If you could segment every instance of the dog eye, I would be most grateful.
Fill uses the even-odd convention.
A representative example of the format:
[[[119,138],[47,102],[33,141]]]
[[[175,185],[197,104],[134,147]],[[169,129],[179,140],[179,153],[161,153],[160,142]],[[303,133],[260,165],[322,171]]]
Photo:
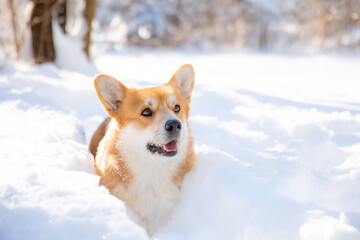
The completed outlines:
[[[148,117],[152,116],[152,112],[150,108],[147,108],[143,110],[141,114],[142,115],[146,117]]]
[[[177,114],[180,110],[180,106],[179,105],[175,105],[174,110]]]

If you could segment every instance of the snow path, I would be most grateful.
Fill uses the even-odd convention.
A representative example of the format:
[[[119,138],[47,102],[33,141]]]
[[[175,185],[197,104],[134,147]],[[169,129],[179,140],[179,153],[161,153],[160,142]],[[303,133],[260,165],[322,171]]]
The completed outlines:
[[[146,87],[166,82],[178,66],[184,63],[193,63],[196,73],[196,86],[193,94],[190,123],[196,140],[198,156],[195,168],[185,179],[181,201],[174,212],[172,221],[159,230],[155,237],[159,239],[293,239],[360,240],[360,101],[358,77],[360,73],[360,59],[321,56],[307,57],[264,55],[222,54],[135,53],[107,54],[94,60],[98,71],[112,75],[130,87]],[[83,123],[87,140],[105,115],[95,95],[92,84],[92,76],[79,72],[61,69],[49,64],[38,67],[19,63],[8,63],[0,72],[0,140],[0,173],[2,177],[0,184],[0,239],[22,239],[25,235],[33,239],[63,238],[110,239],[137,239],[146,238],[142,229],[133,224],[127,217],[122,203],[107,194],[106,190],[97,186],[98,178],[93,174],[92,157],[87,153],[82,126]]]

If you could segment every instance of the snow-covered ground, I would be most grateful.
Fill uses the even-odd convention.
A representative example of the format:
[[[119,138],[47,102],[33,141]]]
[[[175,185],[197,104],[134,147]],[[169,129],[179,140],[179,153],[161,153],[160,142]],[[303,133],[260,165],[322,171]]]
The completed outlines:
[[[106,73],[112,75],[130,87],[146,87],[165,83],[180,64],[192,63],[196,73],[196,86],[193,93],[190,123],[196,140],[197,160],[195,167],[185,178],[181,200],[174,211],[172,220],[155,233],[154,239],[186,239],[303,240],[360,240],[360,113],[360,58],[321,56],[284,56],[280,55],[215,53],[203,54],[168,52],[164,53],[123,51],[119,53],[108,53],[95,59],[93,68],[83,65],[76,71],[76,61],[64,68],[49,64],[35,66],[24,63],[6,63],[0,71],[0,239],[147,239],[145,231],[129,220],[122,202],[113,197],[102,187],[98,186],[98,177],[94,174],[93,159],[85,146],[92,133],[105,116],[105,112],[96,97],[91,80],[96,73]]]

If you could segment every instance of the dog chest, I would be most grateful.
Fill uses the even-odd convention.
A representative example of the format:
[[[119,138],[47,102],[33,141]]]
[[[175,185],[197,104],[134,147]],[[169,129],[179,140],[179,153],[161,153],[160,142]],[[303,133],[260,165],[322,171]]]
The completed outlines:
[[[164,165],[158,166],[148,166],[146,172],[136,173],[136,178],[134,178],[128,189],[131,199],[131,200],[127,202],[127,206],[139,216],[140,222],[146,226],[154,227],[159,226],[166,222],[170,218],[172,210],[179,199],[180,195],[180,188],[173,182],[173,177],[176,172],[172,167]]]

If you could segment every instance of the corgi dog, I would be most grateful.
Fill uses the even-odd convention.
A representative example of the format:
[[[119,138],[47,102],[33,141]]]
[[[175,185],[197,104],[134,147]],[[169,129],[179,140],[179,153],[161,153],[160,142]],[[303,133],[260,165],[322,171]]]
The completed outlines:
[[[191,96],[194,84],[194,69],[189,63],[181,66],[166,84],[158,87],[140,89],[128,88],[111,76],[101,74],[96,76],[94,82],[97,95],[109,116],[99,127],[94,134],[90,143],[90,151],[95,157],[96,172],[100,177],[100,184],[106,187],[112,195],[123,201],[136,222],[145,228],[150,236],[154,234],[157,229],[171,218],[171,213],[180,196],[180,190],[184,176],[192,169],[196,157],[193,145],[193,140],[188,121]]]

